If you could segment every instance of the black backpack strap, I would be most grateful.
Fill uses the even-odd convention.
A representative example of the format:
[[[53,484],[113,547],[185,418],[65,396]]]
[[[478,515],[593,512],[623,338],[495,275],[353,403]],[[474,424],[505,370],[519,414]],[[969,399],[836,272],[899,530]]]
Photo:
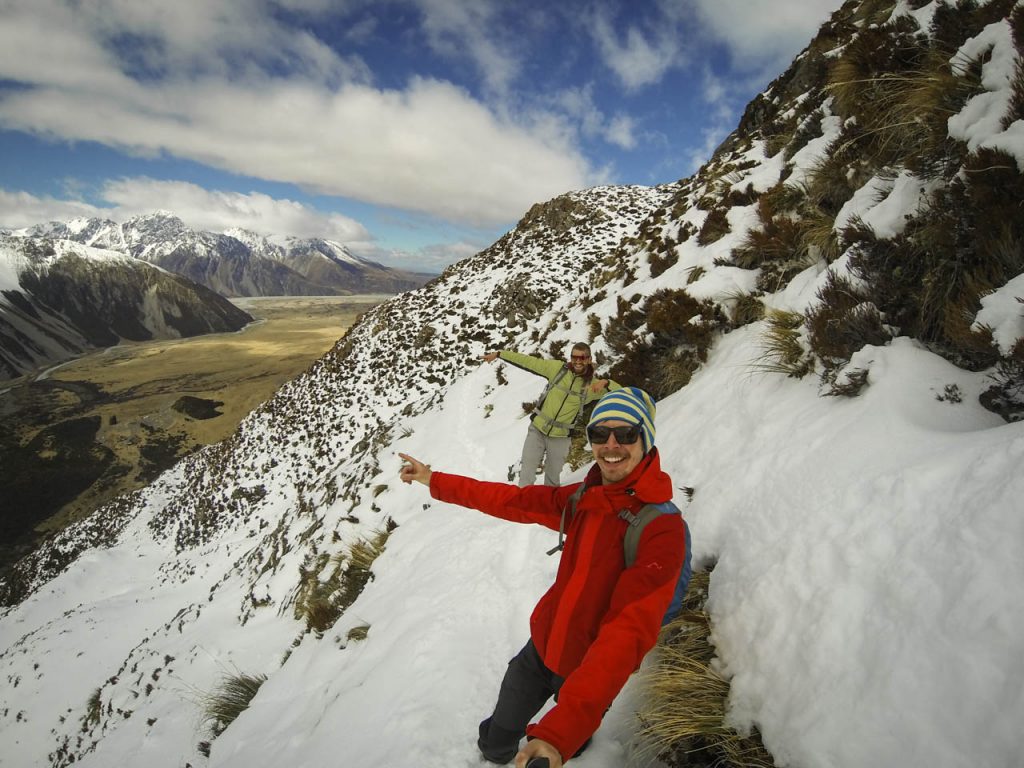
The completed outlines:
[[[646,504],[635,514],[626,509],[619,511],[619,517],[625,520],[628,524],[624,537],[624,548],[625,564],[627,568],[631,567],[635,561],[640,538],[644,529],[649,522],[664,512],[657,505]]]
[[[576,506],[586,487],[585,483],[581,483],[579,487],[568,498],[566,504],[563,508],[561,515],[559,531],[559,538],[557,546],[547,551],[547,555],[551,555],[562,550],[564,546],[564,535],[566,527],[567,516],[569,521],[574,517]]]

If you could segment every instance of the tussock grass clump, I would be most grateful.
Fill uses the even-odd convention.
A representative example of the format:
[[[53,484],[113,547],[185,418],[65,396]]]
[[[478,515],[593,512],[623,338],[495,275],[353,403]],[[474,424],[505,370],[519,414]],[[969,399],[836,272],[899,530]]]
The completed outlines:
[[[238,673],[224,675],[215,690],[204,695],[201,702],[204,723],[214,738],[218,736],[243,712],[247,709],[251,701],[267,678],[265,674],[253,675]]]
[[[814,358],[806,352],[802,342],[804,316],[798,313],[772,309],[766,313],[766,328],[761,340],[761,355],[753,366],[754,370],[770,373],[778,373],[795,378],[801,378],[814,370]]]
[[[737,292],[728,295],[726,298],[729,309],[729,320],[732,328],[738,328],[763,319],[765,312],[764,304],[756,293]]]
[[[709,212],[698,234],[697,239],[698,244],[702,246],[710,245],[723,237],[731,231],[731,226],[727,217],[728,209],[723,207],[713,207]]]
[[[844,371],[830,380],[831,382],[828,389],[824,394],[830,396],[856,397],[869,382],[869,371],[865,369],[855,369],[848,371]]]
[[[853,220],[844,230],[842,239],[852,245],[850,263],[853,274],[868,284],[868,298],[901,334],[918,337],[953,363],[976,371],[992,365],[999,359],[988,332],[973,327],[973,319],[981,306],[980,298],[1024,271],[1024,220],[1019,213],[1019,201],[1024,198],[1024,178],[1011,157],[994,150],[982,150],[969,157],[962,176],[932,195],[927,212],[909,221],[903,233],[883,240],[861,221]]]
[[[295,602],[295,617],[305,620],[307,630],[321,634],[331,627],[348,607],[352,605],[372,577],[372,564],[383,551],[387,540],[393,530],[398,526],[389,517],[385,528],[351,544],[347,551],[333,557],[320,555],[312,566],[300,568],[300,581]]]
[[[955,13],[958,28],[970,13],[939,4],[947,11],[935,13],[940,26],[931,37],[920,34],[915,21],[906,16],[900,16],[881,26],[861,30],[832,66],[827,87],[839,115],[855,120],[847,122],[840,150],[852,148],[869,159],[874,168],[902,165],[925,177],[950,174],[961,163],[964,147],[948,137],[948,119],[960,111],[969,98],[983,91],[980,62],[952,58],[967,36],[960,27],[954,32],[945,28],[943,12]]]
[[[880,25],[885,23],[889,19],[896,4],[894,0],[862,0],[862,2],[857,6],[853,17],[855,21],[862,22],[865,26]]]
[[[1009,423],[1024,421],[1024,339],[1019,339],[1012,349],[1009,356],[1001,359],[991,377],[994,384],[979,396],[979,401],[982,406],[999,415]],[[1017,301],[1021,303],[1024,312],[1024,298],[1017,297]]]
[[[367,639],[370,628],[370,625],[364,624],[351,628],[346,635],[348,641],[361,641]]]
[[[847,148],[840,151],[839,146],[830,147],[826,156],[809,169],[806,181],[801,188],[806,197],[806,206],[830,216],[834,219],[846,202],[851,199],[855,191],[871,178],[872,172],[863,160],[858,158]]]
[[[101,688],[96,688],[90,696],[86,707],[86,711],[82,718],[82,730],[85,731],[89,728],[99,724],[102,714]]]
[[[929,28],[929,36],[952,50],[958,48],[964,41],[977,35],[988,25],[1008,16],[1013,17],[1011,13],[1017,4],[1015,0],[988,0],[984,2],[977,0],[958,0],[954,3],[938,3]]]
[[[802,221],[784,214],[765,219],[766,214],[761,210],[762,228],[749,230],[741,244],[731,252],[734,264],[745,269],[761,269],[756,283],[759,290],[769,293],[784,287],[791,279],[816,261],[817,255],[812,255],[807,246],[804,235],[805,227]]]
[[[675,768],[686,766],[720,766],[770,768],[775,763],[756,735],[742,736],[725,723],[729,683],[715,669],[709,617],[703,610],[710,578],[708,572],[698,572],[693,575],[684,604],[684,611],[663,630],[655,654],[655,663],[640,676],[645,698],[638,715],[641,735],[663,762]]]

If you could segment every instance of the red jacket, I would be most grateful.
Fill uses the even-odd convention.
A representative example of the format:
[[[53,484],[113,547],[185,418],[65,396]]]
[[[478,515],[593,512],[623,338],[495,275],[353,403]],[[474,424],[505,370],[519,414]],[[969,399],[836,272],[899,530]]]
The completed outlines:
[[[629,677],[656,642],[663,616],[672,597],[686,555],[685,532],[681,515],[661,514],[645,527],[633,567],[625,569],[623,542],[626,522],[617,515],[624,508],[636,513],[644,504],[670,501],[673,494],[670,477],[661,470],[656,448],[647,454],[626,480],[603,486],[597,465],[591,469],[573,520],[567,524],[566,539],[554,584],[539,601],[531,616],[531,637],[546,666],[565,679],[556,706],[528,730],[528,734],[553,744],[566,760],[596,731],[604,714]],[[563,505],[579,484],[561,487],[531,486],[525,488],[434,472],[429,487],[435,499],[476,509],[509,521],[539,524],[558,531]]]

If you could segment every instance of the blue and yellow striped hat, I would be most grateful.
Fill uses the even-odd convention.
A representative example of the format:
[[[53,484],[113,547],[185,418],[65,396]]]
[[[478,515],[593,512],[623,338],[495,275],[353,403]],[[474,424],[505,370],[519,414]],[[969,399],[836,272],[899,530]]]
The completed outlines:
[[[621,420],[641,427],[645,453],[653,447],[655,440],[655,430],[654,421],[656,410],[655,402],[649,394],[636,387],[627,387],[611,391],[602,396],[594,408],[587,426],[592,426],[606,420]]]

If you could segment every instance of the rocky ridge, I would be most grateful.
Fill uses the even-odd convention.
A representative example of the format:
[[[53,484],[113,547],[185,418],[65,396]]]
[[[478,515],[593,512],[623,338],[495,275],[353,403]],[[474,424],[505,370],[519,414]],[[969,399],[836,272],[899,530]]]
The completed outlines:
[[[91,246],[125,253],[182,275],[225,296],[342,295],[361,293],[396,293],[421,286],[433,276],[392,269],[354,256],[340,243],[319,239],[285,238],[280,245],[251,232],[236,229],[223,234],[190,229],[173,213],[161,211],[134,217],[121,224],[96,218],[40,224],[23,231],[28,235],[70,240]]]
[[[0,378],[12,378],[96,348],[115,345],[121,340],[136,341],[187,337],[205,333],[235,331],[253,319],[221,296],[178,275],[137,259],[63,240],[0,236],[0,254],[12,279],[5,281],[0,300]]]

